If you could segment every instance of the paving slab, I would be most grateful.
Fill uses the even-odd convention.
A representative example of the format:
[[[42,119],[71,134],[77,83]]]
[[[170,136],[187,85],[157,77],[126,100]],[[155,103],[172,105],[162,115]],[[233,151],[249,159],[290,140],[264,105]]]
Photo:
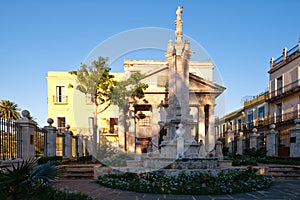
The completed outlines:
[[[132,192],[119,190],[115,189],[107,188],[97,184],[95,180],[57,180],[54,182],[54,186],[59,189],[64,189],[70,191],[77,192],[81,192],[86,194],[94,198],[98,198],[104,200],[230,200],[228,199],[237,200],[251,200],[255,199],[272,200],[300,200],[300,180],[276,180],[271,188],[265,190],[247,193],[243,193],[228,195],[175,195],[153,194],[149,194]]]

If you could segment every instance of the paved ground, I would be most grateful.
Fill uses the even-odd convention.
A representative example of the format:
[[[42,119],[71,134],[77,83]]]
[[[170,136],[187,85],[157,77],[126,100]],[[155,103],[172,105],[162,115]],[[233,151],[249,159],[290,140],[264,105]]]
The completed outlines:
[[[99,198],[105,200],[165,200],[163,199],[170,200],[225,200],[229,199],[236,200],[250,200],[254,199],[275,200],[300,200],[300,180],[274,181],[274,185],[270,188],[266,190],[248,193],[229,195],[168,195],[148,194],[138,193],[112,189],[103,187],[98,184],[93,180],[59,180],[54,183],[57,188],[63,188],[70,191],[81,192],[95,198]]]

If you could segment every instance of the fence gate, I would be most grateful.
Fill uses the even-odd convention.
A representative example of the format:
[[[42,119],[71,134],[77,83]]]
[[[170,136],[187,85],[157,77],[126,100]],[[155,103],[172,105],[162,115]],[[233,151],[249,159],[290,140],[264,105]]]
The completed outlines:
[[[8,120],[1,118],[0,119],[0,156],[2,160],[13,159],[21,156],[22,154],[22,142],[18,140],[21,139],[20,134],[20,127],[18,123],[16,121],[12,120]]]
[[[45,129],[37,127],[35,131],[35,137],[34,135],[35,140],[34,144],[35,148],[34,146],[35,152],[35,156],[39,157],[43,157],[44,156],[46,152],[45,153],[47,145],[46,143],[47,141],[47,131]]]

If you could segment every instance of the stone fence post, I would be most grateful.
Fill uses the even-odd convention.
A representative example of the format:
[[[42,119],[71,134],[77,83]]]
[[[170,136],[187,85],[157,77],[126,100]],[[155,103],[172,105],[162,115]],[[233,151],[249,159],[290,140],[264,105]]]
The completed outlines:
[[[17,146],[22,148],[18,148],[17,153],[17,157],[20,158],[26,159],[35,156],[34,141],[35,141],[34,136],[35,130],[37,125],[36,124],[34,121],[29,119],[30,117],[30,112],[26,110],[21,111],[21,115],[24,117],[16,122],[18,122],[20,126],[20,133],[18,136],[20,137],[17,142],[18,143]]]
[[[71,158],[72,156],[72,132],[68,129],[70,129],[70,125],[66,125],[66,128],[64,132],[64,141],[63,150],[64,154],[63,156],[67,158]]]
[[[271,124],[270,126],[270,130],[268,134],[267,132],[266,139],[266,148],[267,152],[266,155],[269,156],[277,156],[278,154],[278,146],[277,139],[278,131],[275,130],[275,124]]]
[[[83,156],[83,136],[81,134],[77,134],[77,152],[76,150],[77,156],[78,158]]]
[[[257,135],[258,137],[257,133],[257,129],[255,128],[253,128],[252,133],[250,135],[250,149],[254,148],[257,149]]]
[[[290,157],[300,157],[300,118],[298,118],[294,120],[296,126],[291,128],[290,131]]]
[[[57,128],[53,126],[52,127],[53,122],[54,122],[52,118],[50,118],[47,120],[47,124],[48,122],[49,126],[44,126],[44,128],[47,132],[47,135],[45,139],[45,157],[56,156],[56,144]]]
[[[244,139],[243,132],[240,132],[240,135],[238,139],[237,148],[237,154],[242,155],[243,155],[244,141],[243,142]]]

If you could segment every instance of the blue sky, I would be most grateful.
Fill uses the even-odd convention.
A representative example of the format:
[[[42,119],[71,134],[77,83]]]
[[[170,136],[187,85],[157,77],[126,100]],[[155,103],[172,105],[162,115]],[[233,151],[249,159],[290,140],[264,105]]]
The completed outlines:
[[[47,117],[47,83],[45,78],[48,71],[68,71],[77,69],[92,49],[111,36],[130,29],[146,27],[157,27],[174,29],[175,12],[179,1],[184,8],[183,19],[183,32],[195,40],[205,48],[216,65],[223,79],[224,85],[227,89],[226,94],[226,113],[241,107],[241,100],[244,96],[255,95],[265,90],[268,86],[268,77],[269,61],[271,57],[279,57],[284,47],[290,48],[296,45],[300,36],[300,25],[299,14],[300,0],[253,0],[249,1],[231,0],[147,0],[140,0],[80,1],[76,0],[52,1],[26,1],[0,0],[0,99],[7,99],[15,102],[23,109],[28,109],[41,125],[45,125]],[[137,59],[142,59],[144,55],[140,54]],[[145,59],[152,59],[146,56]]]

